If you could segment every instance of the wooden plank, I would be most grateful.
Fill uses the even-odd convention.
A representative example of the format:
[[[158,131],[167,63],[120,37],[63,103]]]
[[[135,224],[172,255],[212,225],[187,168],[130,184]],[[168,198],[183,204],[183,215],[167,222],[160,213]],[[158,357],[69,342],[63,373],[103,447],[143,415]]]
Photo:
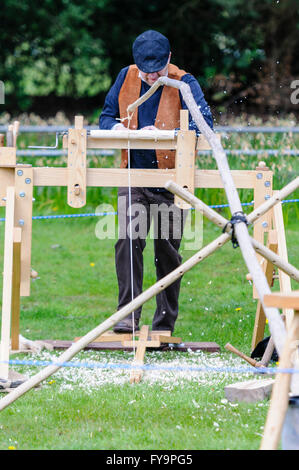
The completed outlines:
[[[126,187],[128,184],[128,169],[112,168],[89,168],[87,171],[87,187]],[[131,185],[138,187],[164,187],[165,183],[170,179],[175,179],[175,170],[143,170],[131,169]],[[34,181],[36,186],[67,186],[67,168],[34,168]]]
[[[22,227],[21,258],[21,277],[20,296],[30,296],[31,278],[31,257],[32,235],[32,209],[33,187],[33,170],[31,166],[27,166],[22,168],[16,167],[15,171],[16,205],[15,210],[15,227]]]
[[[14,221],[15,199],[15,187],[7,187],[7,194],[6,208],[5,221],[5,229],[4,252],[3,284],[2,307],[1,341],[0,354],[0,378],[8,379],[9,366],[8,361],[9,361],[10,341],[11,319],[12,295],[13,263],[13,239]]]
[[[223,184],[219,170],[195,170],[195,188],[223,188]],[[235,185],[238,188],[254,188],[254,183],[255,171],[251,170],[231,170],[231,174]]]
[[[161,343],[175,344],[179,344],[182,342],[181,338],[177,337],[160,335],[151,335],[151,339],[159,341]]]
[[[265,305],[266,305],[270,307],[272,306],[280,308],[288,308],[292,309],[299,310],[299,290],[295,290],[297,291],[288,292],[290,293],[277,292],[270,294],[265,295],[264,298]]]
[[[13,252],[13,269],[12,302],[11,329],[11,350],[19,350],[20,319],[20,291],[21,269],[21,241],[22,229],[18,227],[14,227]]]
[[[76,208],[83,207],[86,203],[86,137],[87,133],[86,129],[83,129],[83,118],[76,115],[75,122],[75,129],[69,129],[68,134],[68,171],[67,178],[68,192],[67,201],[70,206]]]
[[[220,352],[221,350],[220,346],[215,342],[184,342],[178,345],[170,346],[165,345],[164,351],[168,351],[172,350],[180,352],[188,352],[188,350],[195,351],[201,351],[214,353],[215,352]],[[88,344],[84,349],[87,350],[116,350],[129,351],[133,348],[124,347],[121,342],[93,342]],[[73,341],[65,340],[58,340],[46,339],[44,341],[52,345],[54,349],[61,350],[68,349],[71,345]]]
[[[119,342],[128,341],[132,340],[132,334],[128,333],[123,333],[125,334],[119,333],[115,333],[112,331],[108,331],[94,340],[94,342]],[[77,341],[82,337],[76,337],[73,341]]]

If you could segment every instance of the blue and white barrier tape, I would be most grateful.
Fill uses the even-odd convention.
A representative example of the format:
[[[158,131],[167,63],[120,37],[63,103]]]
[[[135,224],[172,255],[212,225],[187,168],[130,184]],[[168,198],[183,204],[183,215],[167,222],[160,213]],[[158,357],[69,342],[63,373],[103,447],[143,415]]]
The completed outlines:
[[[73,218],[94,217],[98,216],[98,217],[102,216],[111,215],[117,215],[117,212],[101,212],[99,213],[94,213],[72,214],[52,215],[38,216],[34,216],[33,215],[32,220],[45,220],[54,219]],[[227,204],[220,204],[218,205],[211,205],[208,207],[215,208],[225,208],[230,206]],[[288,200],[283,200],[282,202],[283,204],[288,203],[292,203],[299,202],[299,199],[292,199]],[[255,203],[251,202],[248,202],[250,203],[243,203],[240,205],[245,206],[251,206]],[[0,222],[5,221],[5,218],[0,218]]]
[[[220,367],[198,366],[173,366],[144,364],[142,365],[134,365],[133,363],[127,364],[104,363],[78,362],[60,362],[39,360],[35,361],[21,360],[10,360],[1,362],[12,365],[20,365],[41,367],[52,366],[76,368],[101,369],[117,369],[128,370],[132,369],[134,370],[139,369],[155,371],[157,370],[181,372],[196,372],[200,373],[204,372],[221,373],[234,373],[238,374],[247,373],[269,374],[271,375],[279,373],[283,373],[294,374],[299,373],[299,369],[292,368],[266,367],[260,367],[256,368],[252,367]]]

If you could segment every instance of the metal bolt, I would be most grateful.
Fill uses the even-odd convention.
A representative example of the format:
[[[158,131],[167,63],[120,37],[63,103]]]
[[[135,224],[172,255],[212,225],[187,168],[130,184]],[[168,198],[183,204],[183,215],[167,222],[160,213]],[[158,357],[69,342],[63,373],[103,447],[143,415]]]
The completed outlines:
[[[24,220],[23,219],[19,219],[18,223],[20,227],[21,226],[24,226]]]
[[[270,199],[270,195],[267,195],[263,198],[266,200]]]
[[[271,183],[270,181],[265,181],[264,185],[266,186],[264,187],[270,187]]]
[[[263,174],[261,173],[257,173],[256,177],[258,178],[256,179],[262,179],[263,178]]]
[[[262,221],[262,227],[266,228],[267,226],[268,228],[268,223],[264,221],[263,223]]]
[[[18,176],[22,176],[23,174],[23,170],[17,170],[17,174]]]
[[[25,192],[21,192],[20,191],[19,196],[23,198],[24,196],[25,198]]]
[[[26,178],[25,181],[26,184],[30,184],[31,182],[31,178]]]

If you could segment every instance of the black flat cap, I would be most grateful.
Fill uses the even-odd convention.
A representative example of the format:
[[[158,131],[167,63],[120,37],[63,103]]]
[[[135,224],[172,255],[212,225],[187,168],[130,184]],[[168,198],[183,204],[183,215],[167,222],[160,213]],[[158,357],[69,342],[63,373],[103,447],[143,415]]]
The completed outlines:
[[[158,32],[153,30],[148,30],[138,36],[134,42],[132,50],[135,63],[140,70],[145,73],[153,73],[162,70],[166,66],[170,52],[170,45],[168,40],[165,36]]]

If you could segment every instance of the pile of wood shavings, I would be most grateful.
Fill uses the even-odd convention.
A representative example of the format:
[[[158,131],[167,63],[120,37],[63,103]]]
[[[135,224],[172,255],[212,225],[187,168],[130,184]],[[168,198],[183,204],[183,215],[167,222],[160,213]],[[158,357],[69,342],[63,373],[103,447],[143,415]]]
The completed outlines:
[[[255,378],[264,378],[260,375],[253,375],[250,371],[250,366],[237,357],[219,353],[205,353],[201,351],[191,351],[187,353],[177,352],[151,352],[146,353],[145,366],[154,367],[143,370],[143,375],[141,383],[148,385],[159,384],[169,388],[195,383],[201,386],[223,386],[241,380],[247,380]],[[53,375],[43,382],[43,386],[48,385],[54,382],[58,385],[60,392],[81,388],[87,394],[92,393],[93,389],[108,385],[123,385],[129,383],[130,369],[124,367],[131,367],[133,359],[133,354],[129,352],[104,352],[82,351],[72,361],[77,367],[62,367]],[[31,355],[29,360],[27,355],[25,360],[32,361],[59,362],[59,356],[58,352],[43,351],[38,354]],[[21,370],[29,376],[35,375],[38,371],[36,366],[27,365]],[[245,370],[241,373],[233,373],[233,369]],[[203,368],[202,371],[190,370],[190,368]],[[101,367],[93,367],[98,363]]]

